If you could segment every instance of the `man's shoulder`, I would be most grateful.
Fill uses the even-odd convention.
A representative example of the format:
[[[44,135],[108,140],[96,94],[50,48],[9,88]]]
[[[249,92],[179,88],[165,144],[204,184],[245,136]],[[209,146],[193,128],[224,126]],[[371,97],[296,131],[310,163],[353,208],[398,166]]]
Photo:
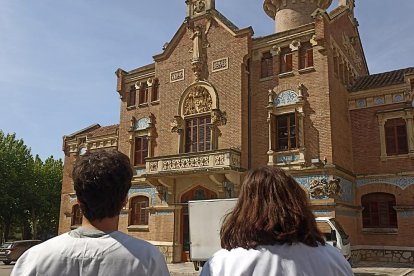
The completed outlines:
[[[113,239],[114,239],[123,245],[128,248],[136,248],[140,250],[146,250],[144,249],[150,250],[154,250],[158,251],[157,247],[149,242],[147,241],[136,238],[125,233],[120,231],[115,231],[109,234]]]

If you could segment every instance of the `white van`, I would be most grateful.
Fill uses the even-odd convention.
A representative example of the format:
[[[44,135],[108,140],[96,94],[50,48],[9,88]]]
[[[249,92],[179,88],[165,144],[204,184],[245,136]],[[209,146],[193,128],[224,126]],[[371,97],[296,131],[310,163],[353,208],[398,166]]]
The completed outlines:
[[[316,221],[318,228],[324,235],[327,243],[337,248],[349,262],[350,261],[351,253],[351,247],[350,242],[349,235],[347,235],[345,231],[338,221],[334,218],[330,217],[316,217]]]
[[[224,218],[234,207],[237,201],[237,197],[230,199],[222,199],[188,201],[189,221],[190,251],[190,258],[193,262],[196,270],[216,252],[221,249],[220,238],[220,229]],[[344,256],[348,260],[350,260],[350,243],[347,235],[340,224],[334,218],[326,217],[316,217],[317,226],[324,235],[327,242],[338,249]]]

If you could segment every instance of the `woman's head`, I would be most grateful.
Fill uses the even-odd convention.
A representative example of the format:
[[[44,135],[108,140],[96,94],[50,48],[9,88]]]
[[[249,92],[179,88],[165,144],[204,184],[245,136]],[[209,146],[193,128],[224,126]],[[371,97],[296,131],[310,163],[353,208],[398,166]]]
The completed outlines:
[[[223,248],[230,249],[238,247],[249,248],[253,248],[259,245],[268,245],[298,242],[304,243],[310,246],[317,246],[318,242],[324,245],[324,240],[321,234],[317,228],[314,216],[309,207],[306,193],[292,177],[281,169],[272,167],[262,167],[249,171],[246,175],[240,191],[239,199],[233,211],[226,217],[221,230],[221,243]]]

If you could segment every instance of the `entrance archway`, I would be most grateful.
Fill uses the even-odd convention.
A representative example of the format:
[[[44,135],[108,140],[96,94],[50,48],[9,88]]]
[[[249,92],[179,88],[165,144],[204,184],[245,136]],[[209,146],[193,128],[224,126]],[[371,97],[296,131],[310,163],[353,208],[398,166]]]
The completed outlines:
[[[190,251],[189,228],[189,222],[188,209],[188,205],[185,204],[181,211],[181,239],[183,247],[182,250],[182,261],[185,262],[190,261]],[[218,194],[202,186],[198,185],[185,193],[181,197],[181,203],[187,203],[192,200],[199,200],[216,199]]]

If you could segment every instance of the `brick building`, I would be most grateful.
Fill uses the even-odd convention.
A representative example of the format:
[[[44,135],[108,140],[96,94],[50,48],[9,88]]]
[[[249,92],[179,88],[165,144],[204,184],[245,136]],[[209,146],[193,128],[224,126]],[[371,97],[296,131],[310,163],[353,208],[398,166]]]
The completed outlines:
[[[121,98],[120,125],[102,127],[94,125],[64,137],[65,166],[59,231],[64,232],[80,224],[81,218],[70,176],[74,159],[88,149],[115,148],[130,156],[135,175],[127,206],[120,215],[120,230],[151,242],[160,248],[168,262],[188,261],[188,211],[185,203],[189,200],[236,197],[244,174],[247,169],[263,165],[279,166],[289,171],[308,192],[316,215],[335,217],[350,235],[355,259],[414,262],[414,146],[413,111],[414,67],[373,75],[369,74],[354,14],[354,0],[342,0],[330,13],[326,11],[333,0],[264,0],[263,9],[276,23],[275,33],[262,37],[254,37],[252,28],[239,29],[216,10],[214,0],[188,0],[187,16],[171,41],[165,45],[162,53],[154,56],[154,63],[129,71],[117,69],[117,90]]]

